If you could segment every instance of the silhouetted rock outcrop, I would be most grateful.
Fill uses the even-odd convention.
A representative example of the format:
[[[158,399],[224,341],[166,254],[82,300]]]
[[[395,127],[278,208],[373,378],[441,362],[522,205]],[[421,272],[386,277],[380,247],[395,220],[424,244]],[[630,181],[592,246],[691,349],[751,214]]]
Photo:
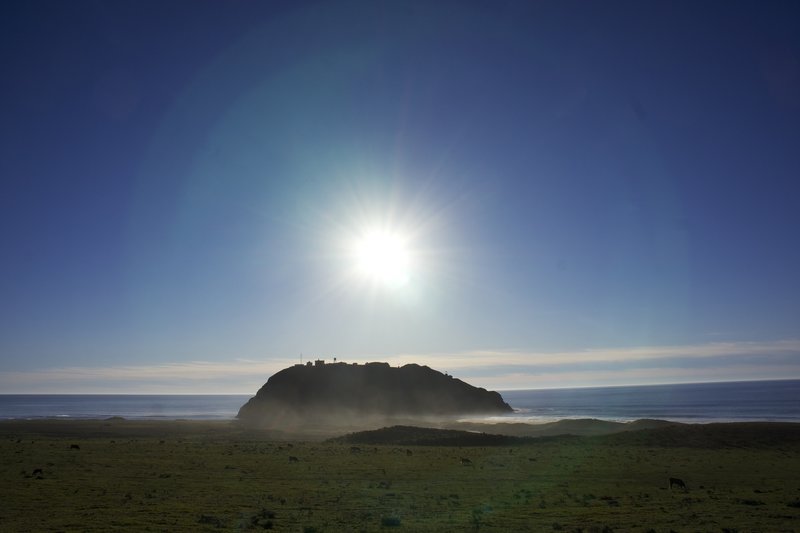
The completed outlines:
[[[297,365],[283,370],[270,377],[266,384],[239,411],[238,418],[246,422],[273,426],[296,425],[300,422],[331,424],[350,424],[371,418],[438,417],[472,414],[501,414],[511,412],[512,408],[504,402],[499,393],[476,387],[425,366],[411,364],[395,369],[387,363],[370,363],[362,365],[336,363],[315,365]]]

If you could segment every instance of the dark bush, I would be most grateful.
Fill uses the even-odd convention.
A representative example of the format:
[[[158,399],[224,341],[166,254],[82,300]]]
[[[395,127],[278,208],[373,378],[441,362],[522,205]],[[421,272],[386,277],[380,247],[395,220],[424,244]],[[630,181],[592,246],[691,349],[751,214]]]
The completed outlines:
[[[385,527],[397,527],[401,525],[401,520],[397,517],[391,516],[389,517],[383,517],[381,520],[381,525]]]
[[[222,520],[214,516],[210,515],[201,515],[199,519],[198,518],[198,523],[203,524],[211,525],[218,528],[224,527],[223,526]]]
[[[737,502],[744,505],[754,506],[758,506],[765,505],[765,502],[759,500],[749,499],[738,499]]]

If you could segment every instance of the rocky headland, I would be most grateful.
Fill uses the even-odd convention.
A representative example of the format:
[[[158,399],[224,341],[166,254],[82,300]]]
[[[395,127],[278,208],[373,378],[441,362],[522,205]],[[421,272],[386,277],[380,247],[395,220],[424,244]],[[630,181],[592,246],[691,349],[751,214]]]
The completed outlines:
[[[376,419],[448,418],[476,414],[486,415],[510,413],[512,409],[502,398],[499,393],[476,387],[426,366],[411,364],[393,368],[387,363],[350,364],[342,363],[326,364],[320,361],[315,364],[297,365],[285,369],[271,376],[265,385],[239,411],[237,418],[245,423],[275,427],[314,424],[351,426]]]

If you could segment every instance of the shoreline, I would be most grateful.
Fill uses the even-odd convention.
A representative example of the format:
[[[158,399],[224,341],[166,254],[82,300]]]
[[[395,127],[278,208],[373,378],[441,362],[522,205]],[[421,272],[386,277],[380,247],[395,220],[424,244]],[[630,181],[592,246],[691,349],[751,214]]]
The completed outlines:
[[[800,424],[800,417],[701,417],[672,417],[664,418],[646,417],[638,418],[616,417],[599,418],[588,415],[584,416],[577,415],[560,417],[535,417],[469,416],[447,419],[447,424],[469,425],[476,424],[489,427],[496,426],[522,425],[536,427],[559,423],[565,423],[589,420],[612,424],[629,424],[647,420],[656,420],[673,424],[746,424],[755,423]],[[0,417],[0,424],[8,422],[46,422],[53,421],[76,422],[102,422],[112,420],[124,420],[130,422],[190,422],[207,423],[224,422],[237,423],[241,421],[235,416],[215,416],[201,417],[193,415],[181,416],[125,416],[108,414],[101,416],[73,416],[69,415],[4,417]],[[401,422],[409,419],[401,418]]]

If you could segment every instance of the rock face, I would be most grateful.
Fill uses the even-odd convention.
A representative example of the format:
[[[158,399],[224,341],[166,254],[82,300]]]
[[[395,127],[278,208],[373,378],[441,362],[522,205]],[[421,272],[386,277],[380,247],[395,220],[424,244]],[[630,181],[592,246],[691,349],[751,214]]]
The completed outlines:
[[[387,363],[369,363],[362,365],[335,363],[334,364],[298,365],[287,368],[270,377],[266,384],[239,411],[237,417],[244,422],[269,426],[296,425],[300,422],[334,424],[337,420],[346,423],[368,418],[439,417],[473,414],[501,414],[511,412],[511,408],[498,393],[475,387],[425,366],[411,364],[395,369]]]

